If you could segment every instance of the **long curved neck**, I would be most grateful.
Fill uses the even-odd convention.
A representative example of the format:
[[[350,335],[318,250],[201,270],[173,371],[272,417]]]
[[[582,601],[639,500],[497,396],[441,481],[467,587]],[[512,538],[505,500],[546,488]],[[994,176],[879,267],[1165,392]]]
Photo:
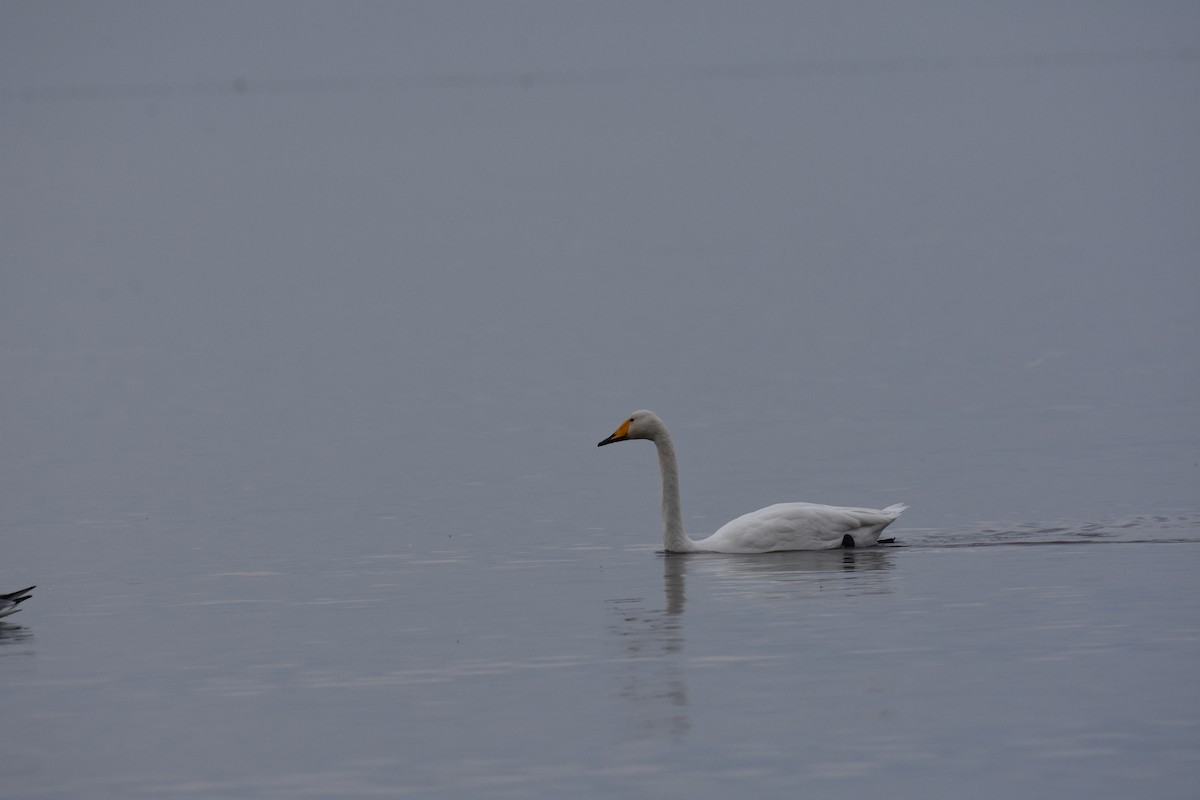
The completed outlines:
[[[660,465],[662,484],[662,510],[664,550],[668,552],[689,552],[695,549],[693,541],[683,531],[677,462],[674,447],[669,435],[664,427],[659,430],[654,438]]]

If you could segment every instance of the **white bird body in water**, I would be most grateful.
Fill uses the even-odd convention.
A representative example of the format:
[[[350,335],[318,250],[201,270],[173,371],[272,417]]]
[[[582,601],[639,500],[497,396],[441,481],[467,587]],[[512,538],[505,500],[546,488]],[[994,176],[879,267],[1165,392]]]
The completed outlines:
[[[13,614],[20,610],[19,604],[31,596],[29,593],[36,587],[30,586],[31,587],[7,594],[0,594],[0,618]]]
[[[662,479],[663,550],[670,553],[704,552],[725,553],[760,553],[795,550],[818,550],[876,545],[881,532],[908,507],[902,503],[882,509],[842,507],[800,502],[775,504],[743,515],[727,523],[709,537],[695,541],[683,532],[677,465],[673,444],[664,424],[652,411],[640,410],[629,416],[610,437],[600,442],[598,446],[634,439],[649,439],[656,445]]]

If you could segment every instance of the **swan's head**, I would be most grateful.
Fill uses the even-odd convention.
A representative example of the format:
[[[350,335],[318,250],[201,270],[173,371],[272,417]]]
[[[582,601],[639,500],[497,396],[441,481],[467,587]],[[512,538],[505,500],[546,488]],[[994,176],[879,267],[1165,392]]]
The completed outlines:
[[[615,432],[596,446],[602,446],[616,442],[632,439],[655,439],[664,426],[661,421],[653,412],[646,410],[639,410],[632,414],[620,424]]]

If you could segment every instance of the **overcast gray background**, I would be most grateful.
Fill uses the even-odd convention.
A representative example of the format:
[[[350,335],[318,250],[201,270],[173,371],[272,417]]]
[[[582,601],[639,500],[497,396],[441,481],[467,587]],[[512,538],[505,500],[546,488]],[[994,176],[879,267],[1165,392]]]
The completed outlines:
[[[438,486],[479,475],[480,464],[444,447],[504,443],[507,461],[538,472],[571,449],[572,467],[549,473],[576,486],[594,455],[572,448],[633,407],[651,406],[676,424],[724,425],[715,438],[689,437],[693,463],[713,463],[732,437],[785,438],[775,463],[751,477],[767,494],[814,481],[795,471],[796,449],[837,473],[844,448],[857,475],[880,453],[951,466],[923,514],[957,503],[988,517],[1029,502],[1042,514],[1082,515],[1099,498],[1139,512],[1195,484],[1198,134],[1196,11],[1192,4],[1007,4],[989,9],[933,4],[8,4],[2,29],[5,260],[1,333],[8,431],[3,466],[11,514],[40,494],[58,508],[90,491],[138,485],[157,503],[174,471],[217,467],[209,478],[266,489],[286,471],[295,488],[320,492],[348,458],[380,457],[369,492],[390,493],[408,463]],[[1162,445],[1138,465],[1114,445]],[[1153,462],[1161,467],[1131,499],[1124,487]],[[999,450],[1037,445],[1037,466]],[[1044,497],[1046,469],[1059,473],[1062,496]],[[1079,497],[1071,473],[1088,471]]]

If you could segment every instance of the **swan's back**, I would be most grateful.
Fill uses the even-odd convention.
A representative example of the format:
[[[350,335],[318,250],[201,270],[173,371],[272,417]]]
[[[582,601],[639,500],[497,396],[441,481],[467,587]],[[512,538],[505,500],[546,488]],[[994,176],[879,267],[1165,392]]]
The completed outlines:
[[[880,533],[907,508],[902,503],[883,509],[849,508],[809,503],[795,502],[776,504],[745,514],[727,523],[709,537],[696,543],[697,549],[710,552],[755,553],[789,550],[835,549],[843,545],[848,534],[857,548],[876,544]]]

